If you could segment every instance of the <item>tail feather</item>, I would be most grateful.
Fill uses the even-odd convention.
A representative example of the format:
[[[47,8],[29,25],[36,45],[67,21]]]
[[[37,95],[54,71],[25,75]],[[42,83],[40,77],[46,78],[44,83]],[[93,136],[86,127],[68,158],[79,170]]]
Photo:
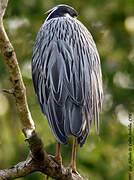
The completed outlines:
[[[64,144],[67,144],[67,137],[66,135],[63,126],[64,128],[64,111],[63,107],[56,104],[54,100],[51,99],[53,98],[49,98],[48,103],[48,121],[53,132],[56,137],[59,141],[60,142]]]
[[[76,136],[74,137],[79,137],[82,132],[82,125],[83,121],[82,108],[79,106],[73,103],[70,98],[68,98],[65,105],[66,111],[66,117],[64,127],[66,136],[71,135]]]

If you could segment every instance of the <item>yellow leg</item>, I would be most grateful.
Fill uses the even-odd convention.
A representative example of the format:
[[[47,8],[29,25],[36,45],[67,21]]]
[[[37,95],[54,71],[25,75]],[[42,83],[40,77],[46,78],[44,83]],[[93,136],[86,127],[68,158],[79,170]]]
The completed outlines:
[[[55,158],[57,162],[57,163],[61,165],[62,163],[62,159],[60,149],[61,144],[59,142],[57,143],[56,154]]]
[[[71,164],[72,172],[77,173],[76,168],[76,150],[77,142],[77,138],[74,138],[73,143],[72,153],[72,157]]]

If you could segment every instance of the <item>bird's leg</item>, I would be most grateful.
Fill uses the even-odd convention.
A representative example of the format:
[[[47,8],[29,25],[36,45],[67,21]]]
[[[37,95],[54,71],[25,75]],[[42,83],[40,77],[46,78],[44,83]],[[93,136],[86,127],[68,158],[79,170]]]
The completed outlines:
[[[62,145],[58,142],[57,141],[56,154],[55,156],[49,155],[52,159],[54,161],[59,165],[62,166],[62,159],[60,151],[60,146]]]
[[[59,165],[62,166],[62,159],[60,149],[61,144],[58,142],[57,141],[56,154],[55,156],[51,156],[51,157],[53,160],[54,161]],[[49,179],[49,176],[47,176],[46,179],[47,180]]]
[[[56,154],[55,159],[57,163],[61,165],[62,163],[62,159],[60,149],[61,144],[58,142],[57,141]]]
[[[72,154],[71,167],[73,173],[77,173],[76,168],[76,150],[77,142],[77,138],[75,137],[73,141]]]

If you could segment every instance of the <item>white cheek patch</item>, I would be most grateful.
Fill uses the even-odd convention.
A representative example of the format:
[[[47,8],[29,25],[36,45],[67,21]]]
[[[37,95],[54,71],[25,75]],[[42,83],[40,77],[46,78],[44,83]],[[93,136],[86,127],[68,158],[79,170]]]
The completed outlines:
[[[71,17],[69,13],[65,13],[64,16],[67,17]]]

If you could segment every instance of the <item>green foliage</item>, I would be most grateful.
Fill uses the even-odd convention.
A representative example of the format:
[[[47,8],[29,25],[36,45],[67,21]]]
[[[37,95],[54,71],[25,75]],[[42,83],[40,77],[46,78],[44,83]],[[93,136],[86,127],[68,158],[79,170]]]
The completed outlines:
[[[77,160],[78,171],[85,177],[95,180],[101,180],[105,179],[110,180],[124,180],[128,179],[128,131],[127,124],[129,112],[134,112],[134,81],[133,83],[134,75],[134,1],[132,0],[87,0],[83,1],[79,0],[75,0],[71,1],[67,0],[54,0],[56,1],[42,0],[10,0],[7,10],[4,23],[10,39],[14,46],[27,90],[28,103],[34,120],[36,124],[37,130],[44,143],[48,153],[54,154],[56,145],[55,140],[48,125],[47,121],[42,114],[34,92],[31,76],[31,64],[32,51],[37,32],[44,21],[46,17],[45,12],[49,9],[58,4],[67,4],[72,6],[78,11],[79,15],[78,19],[89,29],[93,36],[97,45],[101,59],[103,76],[104,98],[103,109],[100,116],[100,134],[96,136],[94,129],[91,130],[91,134],[82,149],[78,147]],[[6,89],[10,88],[10,83],[7,71],[2,59],[0,56],[0,169],[10,167],[26,158],[29,150],[26,143],[24,141],[24,137],[21,131],[18,115],[13,97],[2,93],[2,89]],[[70,162],[71,157],[72,137],[68,146],[62,147],[62,151],[63,161],[66,167]],[[20,180],[27,179],[25,180],[35,179],[42,180],[45,178],[39,173],[35,173],[24,178],[20,178]]]

